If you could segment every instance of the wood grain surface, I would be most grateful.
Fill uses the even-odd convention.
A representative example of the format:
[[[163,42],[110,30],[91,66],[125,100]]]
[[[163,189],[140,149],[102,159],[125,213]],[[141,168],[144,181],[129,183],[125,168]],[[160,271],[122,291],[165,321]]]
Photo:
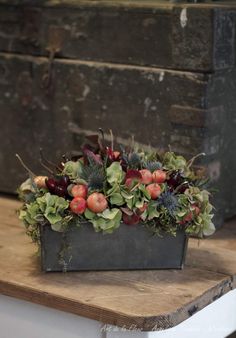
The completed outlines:
[[[93,319],[109,324],[146,331],[165,329],[175,326],[229,291],[236,286],[236,232],[235,221],[230,222],[211,239],[199,241],[195,239],[190,240],[186,266],[183,271],[175,270],[166,270],[93,272],[53,273],[44,273],[40,271],[39,259],[36,254],[36,248],[25,234],[24,228],[17,219],[16,209],[21,205],[18,201],[1,197],[0,202],[0,293]]]
[[[235,48],[234,33],[235,17],[235,6],[232,2],[228,4],[212,3],[205,3],[190,4],[167,1],[109,1],[51,0],[47,1],[37,0],[0,0],[0,25],[1,29],[0,44],[0,51],[5,52],[48,56],[51,43],[56,41],[55,34],[60,37],[60,48],[57,48],[57,56],[65,58],[130,64],[155,66],[163,68],[209,72],[218,69],[231,68],[235,66],[234,52]],[[181,22],[182,14],[187,19],[186,23]]]

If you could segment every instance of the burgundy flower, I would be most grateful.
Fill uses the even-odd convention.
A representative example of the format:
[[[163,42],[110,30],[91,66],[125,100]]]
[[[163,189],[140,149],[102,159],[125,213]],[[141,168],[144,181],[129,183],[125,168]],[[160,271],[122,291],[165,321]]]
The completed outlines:
[[[140,220],[140,216],[135,213],[132,213],[132,215],[128,215],[128,214],[123,212],[122,215],[122,219],[125,224],[130,225],[134,225],[138,224]]]
[[[142,178],[142,177],[141,173],[138,170],[132,169],[131,169],[127,171],[125,179],[126,179],[126,180],[130,178],[133,179],[137,179],[139,182]]]

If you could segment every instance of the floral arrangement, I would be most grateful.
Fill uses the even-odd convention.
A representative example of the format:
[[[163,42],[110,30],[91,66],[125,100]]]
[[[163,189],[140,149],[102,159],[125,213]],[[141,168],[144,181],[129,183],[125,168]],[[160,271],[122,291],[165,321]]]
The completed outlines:
[[[81,152],[75,157],[69,159],[64,156],[59,166],[47,160],[41,152],[40,163],[50,172],[49,176],[37,176],[25,165],[19,155],[16,155],[29,174],[29,178],[19,187],[19,196],[24,202],[18,217],[24,222],[27,232],[35,242],[39,242],[39,229],[41,225],[49,226],[56,231],[63,232],[72,226],[79,226],[84,223],[92,223],[95,232],[112,233],[120,226],[145,226],[155,234],[161,235],[164,231],[175,235],[178,229],[184,229],[187,234],[197,235],[201,237],[211,235],[215,230],[212,220],[212,206],[209,201],[209,192],[203,188],[207,180],[193,169],[193,163],[196,157],[189,161],[171,151],[162,154],[155,151],[144,151],[137,146],[133,147],[126,147],[120,146],[119,151],[114,149],[113,137],[111,132],[111,144],[107,145],[102,134],[87,136],[87,142],[81,148]]]

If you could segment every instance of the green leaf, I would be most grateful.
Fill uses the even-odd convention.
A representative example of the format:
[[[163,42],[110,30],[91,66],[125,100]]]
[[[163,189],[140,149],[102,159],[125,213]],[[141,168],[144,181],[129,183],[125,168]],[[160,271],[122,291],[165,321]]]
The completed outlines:
[[[63,211],[69,207],[69,202],[64,199],[63,197],[60,197],[56,199],[55,204],[57,208],[58,212],[59,212]]]
[[[63,232],[64,230],[64,226],[63,222],[59,222],[59,221],[55,223],[51,223],[51,226],[52,230],[59,232]]]
[[[159,212],[157,210],[153,210],[149,212],[148,213],[148,220],[152,220],[154,218],[158,218],[159,216]]]
[[[79,178],[80,174],[81,176],[83,166],[81,162],[79,161],[73,162],[75,161],[69,161],[65,163],[64,168],[62,173],[63,175],[67,175],[72,179],[74,180]]]
[[[107,220],[106,220],[103,218],[99,218],[95,220],[92,220],[93,225],[96,231],[103,231],[105,233],[112,233],[116,227],[116,225],[115,221]]]
[[[77,225],[78,221],[78,217],[76,216],[68,215],[64,217],[59,221],[58,222],[51,224],[51,226],[52,230],[60,232],[64,232],[70,226],[79,226]]]
[[[25,216],[26,218],[27,212],[24,210],[20,210],[19,217],[20,220],[24,220]]]
[[[51,225],[53,225],[62,220],[62,217],[59,215],[49,211],[49,212],[45,214],[46,219],[48,220]]]
[[[45,195],[41,197],[38,197],[36,200],[36,202],[37,204],[42,213],[44,213],[47,205],[46,199]]]
[[[151,220],[156,217],[159,217],[160,214],[159,213],[157,210],[157,207],[155,202],[150,202],[148,205],[147,212],[148,216],[148,220]]]
[[[55,211],[53,207],[47,207],[47,209],[45,213],[44,214],[44,215],[49,222],[53,224],[63,219],[62,218],[59,214],[58,215]]]
[[[25,193],[26,192],[35,192],[34,185],[33,187],[33,182],[31,178],[29,178],[21,184],[19,188],[20,191]]]
[[[56,231],[64,231],[68,225],[73,216],[70,215],[66,216],[65,211],[69,207],[69,202],[63,198],[55,195],[51,195],[48,191],[46,194],[40,197],[36,198],[36,200],[28,204],[24,204],[24,209],[20,213],[20,219],[23,220],[27,230],[27,234],[30,235],[33,241],[39,243],[39,224],[44,224],[47,220],[51,225],[52,229]]]
[[[181,170],[186,171],[187,169],[187,163],[186,159],[182,156],[179,156],[172,152],[166,152],[163,159],[163,163],[165,168],[169,170]]]
[[[106,170],[108,184],[109,182],[112,186],[115,183],[121,183],[123,180],[125,175],[119,162],[113,162]]]
[[[86,209],[84,214],[85,218],[88,218],[86,219],[91,220],[95,218],[96,216],[96,214],[91,211],[87,208]]]
[[[110,198],[110,203],[115,205],[119,206],[123,205],[125,201],[121,194],[119,193],[115,193],[111,195]]]
[[[134,195],[123,190],[122,189],[121,194],[125,199],[126,200],[132,199],[134,196]]]
[[[87,183],[87,181],[83,179],[80,177],[78,178],[74,180],[73,179],[74,183],[79,184],[81,184],[86,185]],[[73,183],[72,185],[74,185]]]
[[[100,214],[98,215],[106,219],[112,220],[116,217],[119,212],[120,214],[120,210],[116,208],[112,208],[114,209],[106,209]]]
[[[139,187],[139,189],[148,200],[152,199],[151,198],[151,197],[148,191],[146,190],[145,185],[141,184]]]
[[[113,195],[115,193],[119,193],[120,192],[120,188],[118,184],[114,184],[111,188],[107,190],[107,195]]]
[[[185,216],[187,214],[188,210],[182,210],[180,211],[176,214],[176,215],[181,218]]]
[[[134,205],[133,201],[134,203],[133,199],[134,198],[127,200],[126,202],[129,209],[132,209]]]
[[[33,202],[28,204],[25,204],[25,209],[21,210],[19,216],[20,219],[24,222],[26,226],[32,225],[36,225],[38,222],[43,221],[43,215],[36,201]]]
[[[135,206],[137,208],[142,208],[144,204],[146,201],[144,198],[140,200],[138,200],[136,201]]]
[[[203,234],[204,236],[208,236],[212,235],[215,231],[215,227],[213,223],[211,222],[210,222],[204,226],[203,229]]]
[[[43,196],[36,199],[37,206],[43,214],[48,221],[52,224],[54,224],[62,220],[62,216],[64,216],[64,211],[68,208],[69,204],[68,200],[67,202],[63,197],[55,196],[57,195],[52,195],[48,192]]]
[[[113,233],[115,229],[117,229],[120,225],[121,220],[122,216],[122,212],[118,209],[112,209],[109,213],[109,209],[106,209],[105,216],[108,218],[104,218],[104,212],[101,214],[97,215],[97,217],[91,220],[92,223],[96,232],[101,231],[102,231],[105,233]],[[111,218],[112,216],[112,220]]]
[[[146,209],[141,215],[141,219],[144,221],[147,219],[148,213]]]

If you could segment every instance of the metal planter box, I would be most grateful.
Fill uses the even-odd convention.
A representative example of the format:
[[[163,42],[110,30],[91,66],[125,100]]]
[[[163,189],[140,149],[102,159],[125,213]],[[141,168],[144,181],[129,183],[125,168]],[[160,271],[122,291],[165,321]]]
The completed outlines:
[[[184,231],[178,231],[176,237],[166,234],[164,234],[160,237],[151,233],[141,224],[133,226],[122,225],[111,234],[106,234],[96,233],[90,223],[86,223],[79,227],[74,227],[64,233],[60,233],[52,230],[50,226],[46,225],[41,227],[41,254],[42,270],[47,271],[65,271],[100,270],[121,270],[144,269],[182,269],[184,262],[187,246],[188,239]]]

